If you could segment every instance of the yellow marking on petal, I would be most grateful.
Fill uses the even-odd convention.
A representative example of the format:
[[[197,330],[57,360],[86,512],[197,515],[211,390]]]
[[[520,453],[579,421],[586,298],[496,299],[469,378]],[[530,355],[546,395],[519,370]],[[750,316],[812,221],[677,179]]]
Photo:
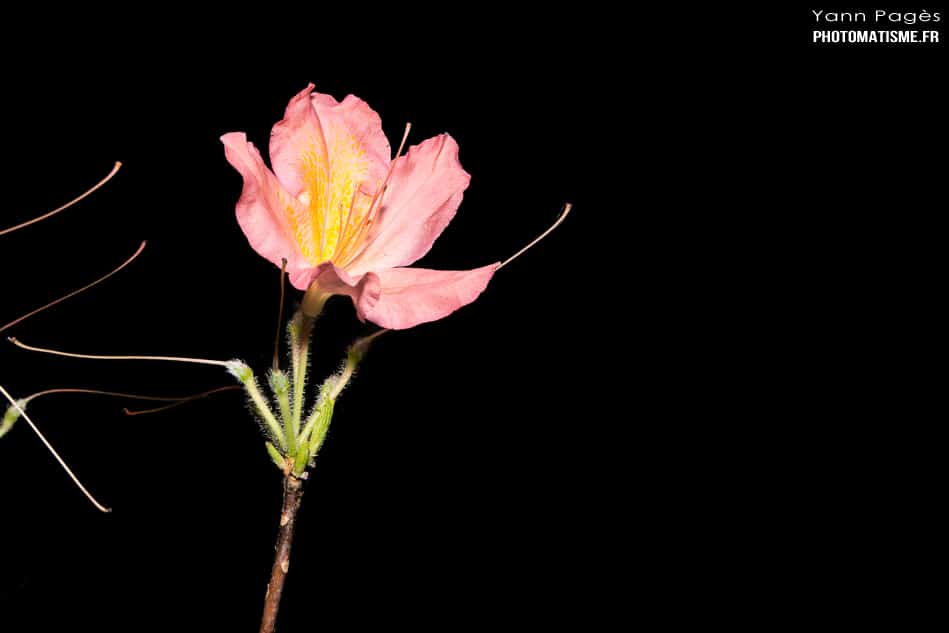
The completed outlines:
[[[344,125],[330,128],[325,127],[328,160],[322,160],[322,153],[315,147],[306,148],[301,154],[299,166],[305,190],[293,201],[283,201],[293,236],[307,262],[314,266],[326,261],[332,261],[340,245],[346,241],[353,228],[359,226],[368,214],[373,196],[358,189],[368,178],[370,164],[364,149]]]
[[[358,217],[365,214],[368,206],[367,201],[356,200],[359,186],[367,179],[369,171],[369,163],[364,150],[355,137],[346,130],[345,133],[337,134],[328,145],[331,158],[331,173],[329,197],[326,203],[326,213],[323,224],[323,236],[325,240],[324,253],[326,259],[330,259],[335,252],[342,236],[340,228],[341,217],[348,214],[352,205],[354,214]]]
[[[314,264],[318,254],[312,240],[311,217],[306,203],[302,200],[305,194],[301,196],[301,200],[294,200],[285,194],[282,190],[278,190],[277,195],[280,204],[284,209],[293,237],[306,261]]]
[[[349,230],[339,247],[339,265],[343,267],[356,259],[366,247],[368,235],[377,213],[382,205],[381,201],[387,189],[397,161],[401,155],[411,129],[411,123],[407,123],[398,149],[394,158],[391,162],[384,181],[375,188],[376,192],[369,203],[367,211],[358,220],[349,224]]]

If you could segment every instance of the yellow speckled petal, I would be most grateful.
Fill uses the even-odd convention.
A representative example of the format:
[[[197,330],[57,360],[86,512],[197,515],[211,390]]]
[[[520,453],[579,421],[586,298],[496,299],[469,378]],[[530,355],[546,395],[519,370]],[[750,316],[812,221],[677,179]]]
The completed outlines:
[[[350,97],[339,103],[327,95],[313,93],[311,85],[291,100],[283,120],[273,128],[270,151],[275,172],[286,189],[296,199],[283,205],[292,236],[307,262],[314,266],[325,261],[331,261],[354,227],[361,223],[369,211],[373,195],[377,190],[388,167],[388,143],[382,131],[379,117],[360,100]]]

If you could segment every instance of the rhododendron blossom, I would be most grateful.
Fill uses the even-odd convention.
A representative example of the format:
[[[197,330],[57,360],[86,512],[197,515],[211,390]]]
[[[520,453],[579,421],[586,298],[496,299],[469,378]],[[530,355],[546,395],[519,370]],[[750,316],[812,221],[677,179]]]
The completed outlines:
[[[273,127],[269,148],[273,171],[267,167],[255,146],[240,132],[222,135],[226,157],[244,178],[243,190],[236,207],[237,220],[253,249],[278,267],[285,258],[291,284],[307,292],[303,308],[315,313],[329,295],[339,294],[351,297],[360,318],[390,329],[402,329],[442,318],[476,299],[486,287],[500,263],[463,271],[445,271],[406,267],[425,255],[456,213],[470,178],[459,162],[457,142],[447,134],[438,135],[412,147],[394,160],[378,114],[353,94],[338,102],[331,96],[314,92],[312,83],[289,102],[283,119]]]
[[[226,158],[243,177],[243,189],[236,206],[237,221],[254,251],[282,269],[273,362],[266,375],[272,398],[262,389],[252,366],[240,360],[224,360],[181,356],[77,353],[35,346],[10,338],[17,347],[39,353],[93,360],[170,362],[222,367],[239,382],[264,436],[267,454],[283,475],[283,498],[273,564],[265,595],[260,633],[273,633],[290,563],[291,546],[306,479],[323,447],[339,398],[375,340],[389,330],[407,328],[444,317],[477,299],[496,272],[538,244],[564,221],[572,206],[566,203],[559,217],[541,234],[504,261],[470,270],[446,271],[407,267],[423,257],[454,217],[471,178],[459,163],[457,142],[444,133],[403,151],[410,128],[408,124],[394,157],[378,116],[365,102],[351,95],[338,103],[333,97],[314,92],[312,83],[290,100],[283,119],[273,127],[269,149],[271,168],[243,132],[222,135]],[[326,300],[333,295],[349,296],[360,318],[383,328],[358,338],[347,348],[342,365],[319,385],[311,401],[307,396],[311,341],[317,316]],[[58,393],[80,393],[170,402],[160,407],[127,414],[151,413],[229,389],[223,387],[180,399],[75,388],[50,389],[17,401],[0,385],[0,395],[12,405],[0,421],[0,437],[21,417],[39,433],[24,411],[29,400]],[[286,280],[304,292],[302,304],[286,325],[289,363],[282,368],[279,357]],[[0,328],[0,332],[60,301],[63,297]],[[57,213],[60,209],[0,233],[21,228]],[[127,262],[107,276],[65,297],[84,291],[122,269]],[[108,510],[93,499],[68,469],[73,479],[100,509]]]

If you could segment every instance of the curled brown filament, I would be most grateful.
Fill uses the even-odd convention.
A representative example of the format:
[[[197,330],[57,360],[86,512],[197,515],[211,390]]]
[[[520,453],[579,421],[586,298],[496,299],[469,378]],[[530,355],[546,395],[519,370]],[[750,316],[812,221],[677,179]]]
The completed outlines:
[[[0,327],[0,333],[39,313],[81,293],[105,281],[122,270],[138,257],[142,252],[148,242],[143,241],[135,252],[120,265],[105,275],[88,284],[23,315]]]
[[[106,184],[118,172],[122,165],[121,161],[117,161],[109,174],[85,192],[63,205],[53,210],[14,226],[0,230],[0,236],[4,235],[29,226],[47,219],[69,208],[90,195]]]

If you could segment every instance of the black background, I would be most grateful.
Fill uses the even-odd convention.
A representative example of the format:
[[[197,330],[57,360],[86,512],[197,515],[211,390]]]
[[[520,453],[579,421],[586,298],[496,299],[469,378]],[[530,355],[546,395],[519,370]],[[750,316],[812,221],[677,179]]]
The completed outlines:
[[[915,354],[932,355],[940,267],[939,216],[945,205],[945,47],[814,47],[808,4],[790,9],[606,13],[436,15],[444,28],[427,29],[411,16],[379,21],[386,35],[329,39],[241,19],[236,28],[174,20],[99,34],[45,32],[35,47],[56,53],[45,62],[28,47],[11,51],[5,81],[7,173],[3,226],[55,206],[100,177],[119,158],[126,166],[105,190],[56,219],[3,239],[4,299],[0,319],[12,318],[110,268],[148,238],[143,258],[106,284],[14,329],[23,341],[78,351],[244,358],[261,374],[270,361],[278,274],[249,248],[232,215],[241,181],[223,158],[218,135],[240,129],[261,145],[290,97],[309,81],[338,98],[352,91],[378,110],[391,140],[410,119],[415,142],[444,130],[456,137],[472,181],[458,216],[421,264],[435,268],[472,267],[506,257],[550,223],[565,200],[576,204],[573,216],[545,243],[497,276],[481,299],[446,320],[382,338],[340,401],[327,445],[307,486],[280,623],[281,631],[399,625],[437,629],[561,624],[596,630],[602,621],[805,622],[824,609],[879,617],[898,610],[888,582],[916,552],[932,519],[928,499],[941,468],[926,448],[935,422],[920,403],[932,383]],[[91,509],[22,424],[0,443],[4,506],[0,600],[14,630],[138,629],[143,621],[170,630],[255,630],[272,555],[281,484],[239,395],[229,394],[151,417],[125,418],[119,402],[76,395],[36,402],[30,411],[87,484],[115,511],[106,517]],[[0,350],[4,386],[17,395],[60,385],[177,394],[229,384],[215,368],[45,358],[8,347]],[[317,373],[332,371],[348,341],[363,331],[347,302],[334,299],[316,334]]]
[[[612,274],[597,227],[607,216],[588,202],[588,169],[607,160],[590,141],[581,66],[564,67],[555,37],[519,51],[498,31],[490,45],[507,59],[457,54],[449,34],[425,34],[422,46],[319,41],[319,32],[282,42],[257,34],[251,21],[240,36],[181,26],[153,33],[122,31],[105,40],[83,31],[35,43],[49,59],[21,50],[4,83],[9,188],[2,221],[7,226],[62,203],[104,175],[118,158],[125,167],[104,190],[53,220],[3,238],[4,321],[94,278],[127,257],[143,238],[150,241],[141,259],[111,281],[6,333],[38,345],[110,355],[133,353],[245,359],[262,375],[269,365],[277,311],[278,271],[251,251],[233,217],[241,180],[224,159],[219,135],[240,129],[262,147],[290,97],[311,81],[339,99],[352,91],[380,112],[391,139],[411,120],[414,143],[445,130],[457,139],[473,182],[457,219],[421,264],[432,268],[470,268],[506,258],[554,221],[565,201],[577,205],[564,230],[501,275],[478,303],[439,323],[389,335],[378,342],[339,404],[330,440],[309,480],[279,630],[308,630],[335,622],[436,626],[498,618],[513,605],[524,618],[571,592],[569,574],[584,557],[573,536],[598,529],[602,487],[595,484],[614,465],[597,457],[615,419],[598,419],[586,408],[610,351],[590,327],[591,275]],[[21,422],[3,442],[3,559],[0,589],[4,630],[137,630],[146,624],[166,630],[256,630],[273,552],[282,481],[239,394],[231,393],[163,414],[125,418],[122,401],[86,396],[53,396],[30,405],[29,412],[85,483],[114,511],[104,516],[90,507]],[[72,386],[174,396],[232,383],[218,368],[160,363],[109,363],[38,356],[4,344],[3,385],[17,397],[46,387]],[[337,367],[350,340],[372,329],[357,322],[351,305],[333,300],[316,333],[314,374],[323,377]]]

